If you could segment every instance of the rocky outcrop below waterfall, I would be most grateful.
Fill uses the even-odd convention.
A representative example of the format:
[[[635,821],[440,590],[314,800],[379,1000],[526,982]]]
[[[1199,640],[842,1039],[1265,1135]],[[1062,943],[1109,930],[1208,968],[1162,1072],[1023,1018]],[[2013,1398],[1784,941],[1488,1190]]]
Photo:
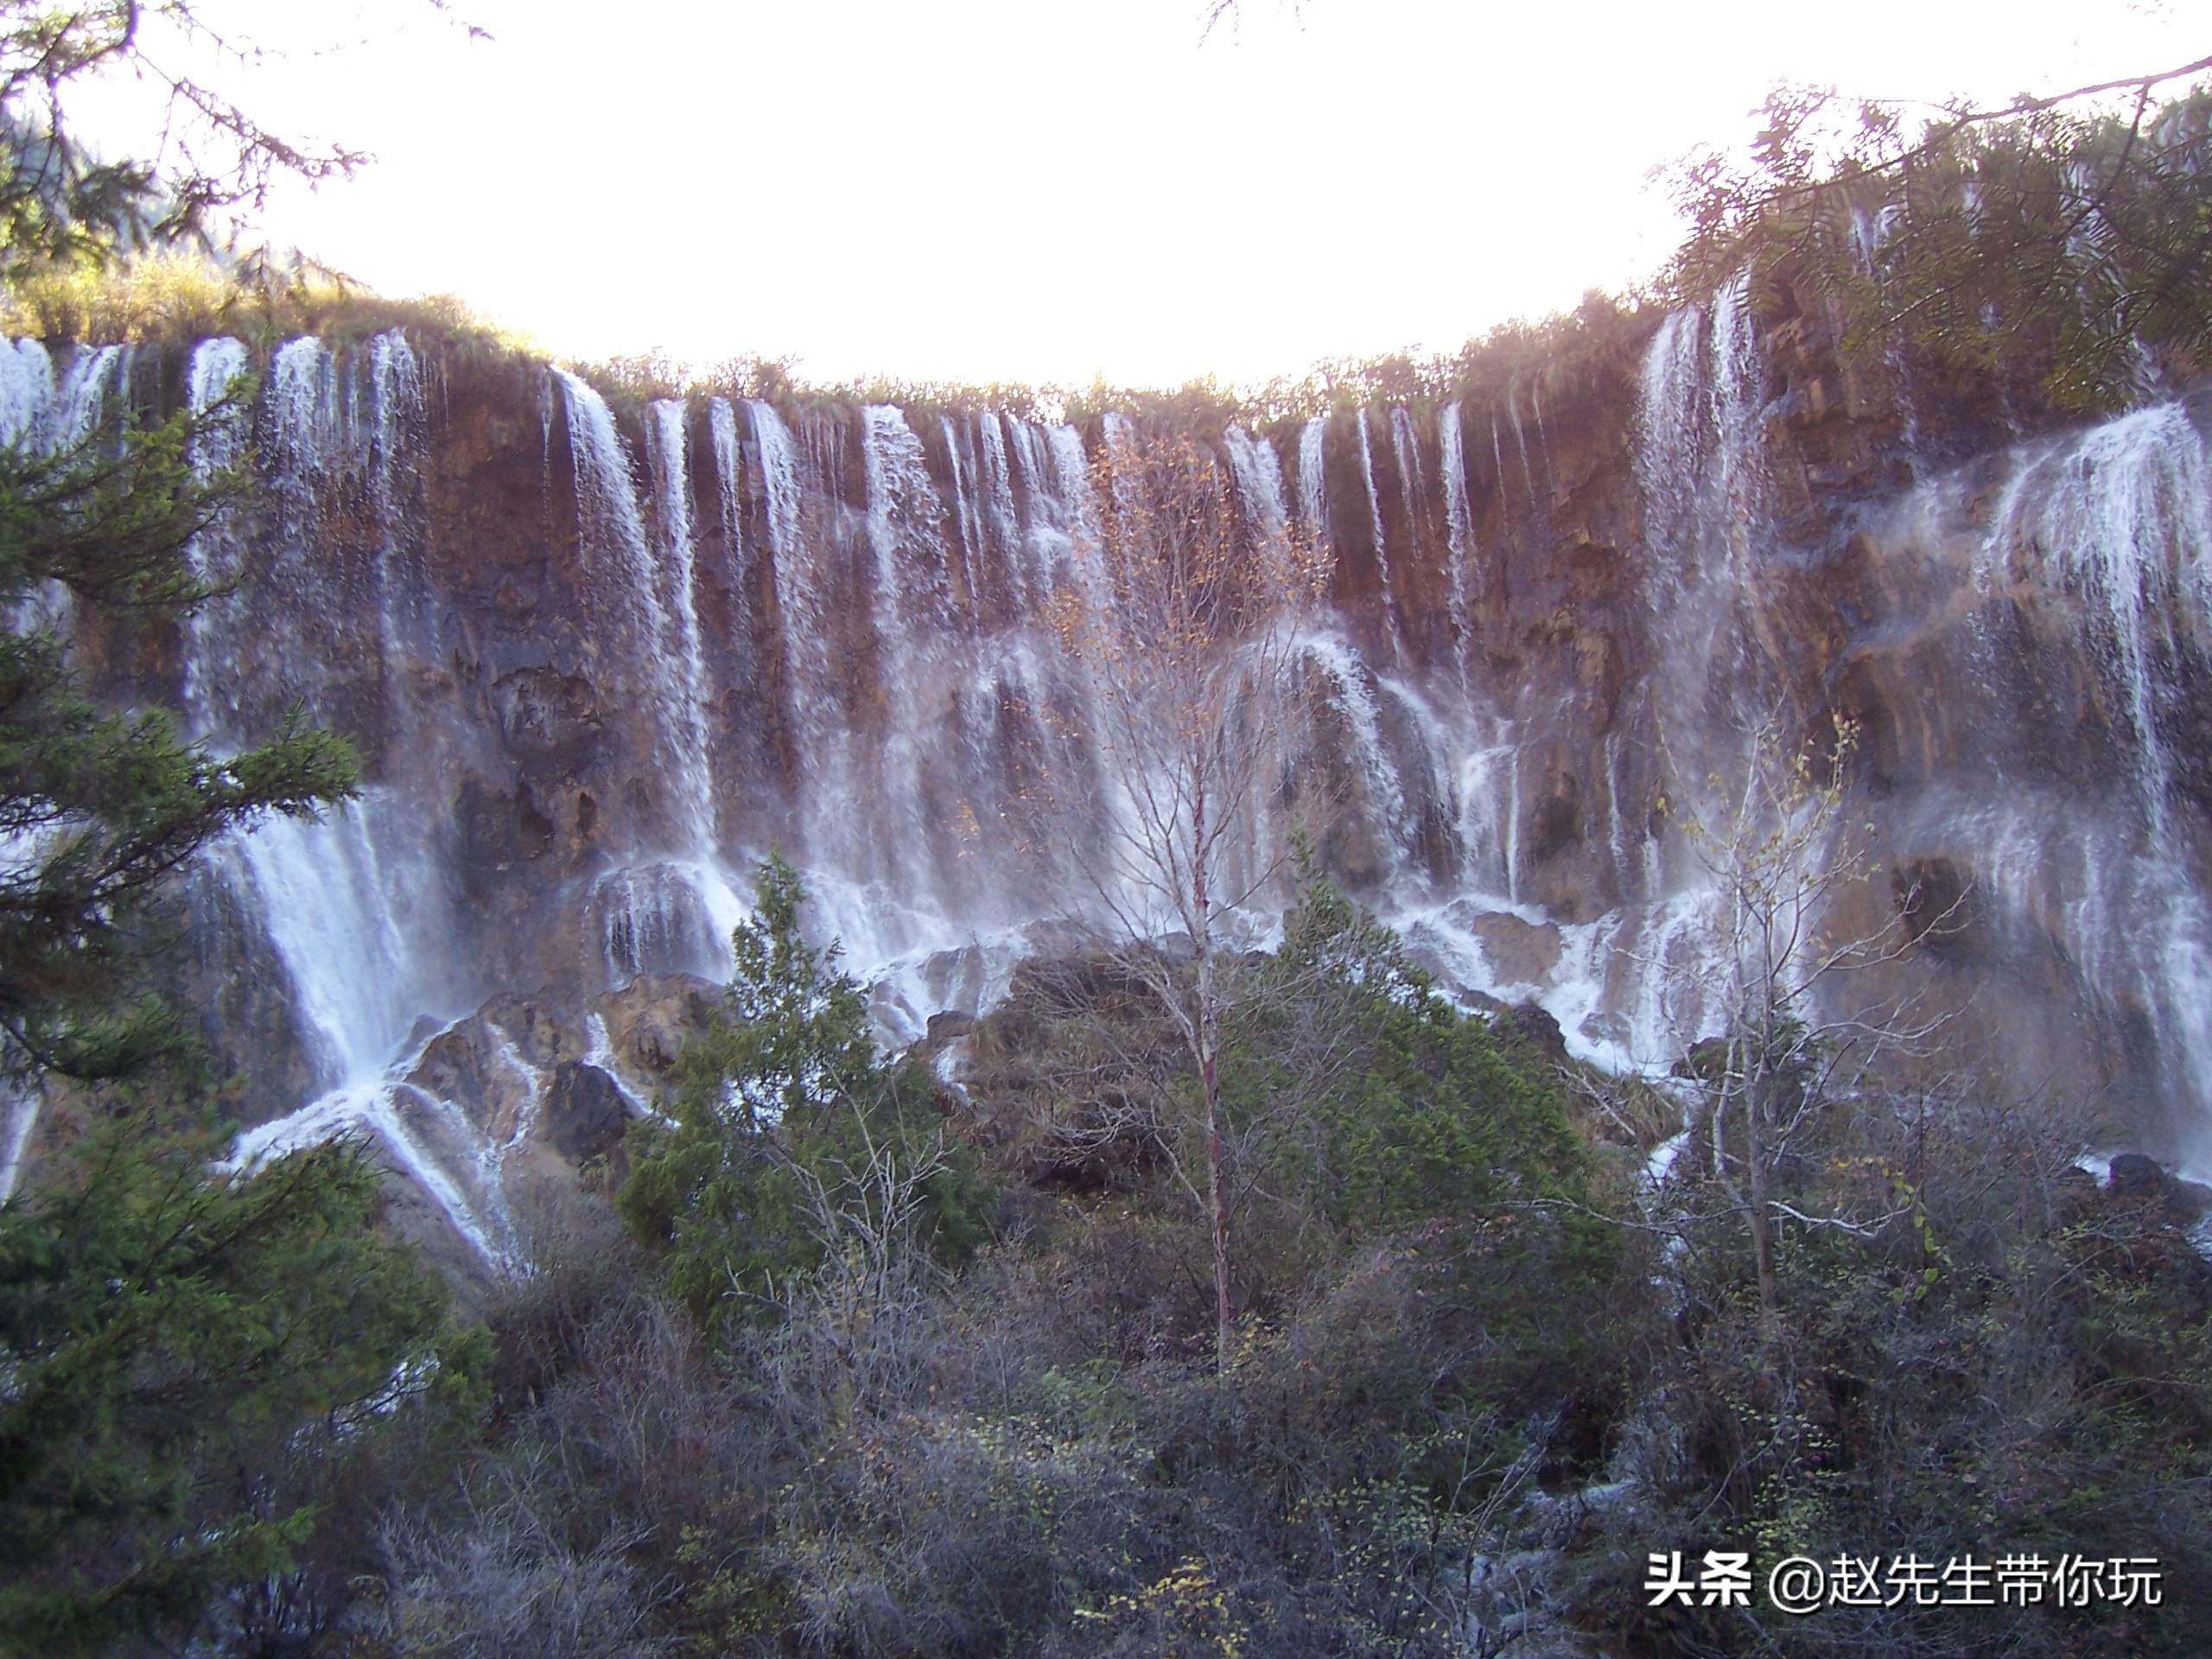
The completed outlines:
[[[340,348],[296,340],[258,363],[238,344],[12,350],[1,365],[10,429],[60,433],[108,397],[204,408],[251,368],[257,502],[204,537],[197,557],[225,592],[175,626],[80,613],[78,656],[115,699],[170,703],[214,747],[241,745],[298,700],[360,749],[364,797],[321,826],[274,823],[219,847],[192,874],[196,976],[219,1058],[254,1081],[245,1110],[257,1146],[357,1123],[383,1137],[472,1250],[499,1255],[515,1169],[609,1161],[727,955],[752,858],[781,847],[807,874],[819,933],[841,938],[890,1042],[919,1038],[933,1013],[987,1007],[1024,953],[1062,944],[1114,810],[1079,674],[1047,621],[1052,595],[1096,559],[1088,463],[1122,416],[1056,425],[990,412],[700,397],[614,406],[582,378],[529,361],[393,334]],[[1465,999],[1541,1004],[1580,1058],[1661,1071],[1713,1028],[1710,880],[1683,826],[1769,722],[1792,745],[1842,717],[1860,734],[1846,785],[1878,868],[1834,920],[1891,942],[1872,993],[1945,1022],[1930,1065],[1998,1090],[2069,1091],[2097,1104],[2128,1146],[2212,1168],[2212,760],[2209,394],[2146,407],[2088,429],[2010,433],[2002,410],[1842,362],[1815,318],[1758,318],[1727,293],[1706,307],[1622,327],[1617,348],[1454,402],[1376,406],[1211,436],[1252,538],[1300,534],[1334,555],[1327,605],[1299,624],[1299,716],[1274,735],[1264,807],[1244,829],[1252,869],[1293,828]]]

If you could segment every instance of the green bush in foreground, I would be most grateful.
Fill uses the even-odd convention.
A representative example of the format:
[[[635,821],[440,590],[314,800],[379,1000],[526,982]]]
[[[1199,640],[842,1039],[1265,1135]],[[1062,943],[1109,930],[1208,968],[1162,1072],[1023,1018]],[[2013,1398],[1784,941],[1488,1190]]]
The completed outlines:
[[[801,1277],[852,1251],[882,1255],[881,1271],[907,1247],[955,1258],[981,1241],[989,1205],[964,1150],[949,1142],[926,1079],[888,1071],[875,1055],[865,1001],[856,983],[836,966],[836,950],[809,946],[798,925],[804,893],[797,871],[774,854],[756,867],[757,912],[733,933],[735,969],[717,1018],[683,1048],[675,1069],[673,1124],[644,1131],[617,1206],[639,1239],[658,1257],[668,1289],[709,1332],[781,1307]]]

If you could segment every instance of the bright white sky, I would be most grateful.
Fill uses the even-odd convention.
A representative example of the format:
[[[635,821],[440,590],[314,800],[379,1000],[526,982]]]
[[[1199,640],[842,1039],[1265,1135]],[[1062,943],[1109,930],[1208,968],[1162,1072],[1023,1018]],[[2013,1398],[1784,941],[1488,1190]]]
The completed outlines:
[[[2212,19],[2181,0],[1857,0],[1846,7],[1736,0],[1491,5],[1433,0],[1253,0],[1203,42],[1196,0],[453,0],[495,38],[474,41],[420,0],[202,0],[282,54],[233,79],[241,99],[275,128],[342,141],[378,158],[353,182],[285,194],[265,230],[393,296],[450,291],[560,356],[593,358],[661,348],[700,365],[739,353],[795,356],[812,379],[867,377],[1167,385],[1206,373],[1248,384],[1327,357],[1456,345],[1502,320],[1570,306],[1589,285],[1618,289],[1649,273],[1675,241],[1670,208],[1647,172],[1701,143],[1741,144],[1751,110],[1777,79],[1832,84],[1851,96],[1991,101],[2171,67],[2212,52]]]

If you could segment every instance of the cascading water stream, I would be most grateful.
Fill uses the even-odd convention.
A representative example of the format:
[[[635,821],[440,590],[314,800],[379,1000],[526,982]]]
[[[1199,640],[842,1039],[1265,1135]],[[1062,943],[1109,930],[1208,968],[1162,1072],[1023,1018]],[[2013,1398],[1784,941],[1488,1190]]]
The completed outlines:
[[[2071,814],[2054,829],[2058,843],[2074,842],[2070,943],[2090,982],[2106,999],[2138,1003],[2148,1013],[2162,1065],[2212,1116],[2212,914],[2192,863],[2199,827],[2175,806],[2178,760],[2166,729],[2169,709],[2182,704],[2190,681],[2212,665],[2212,473],[2204,437],[2183,404],[2162,403],[2018,455],[1975,563],[1975,585],[1983,594],[2079,595],[2088,651],[2117,689],[2133,747],[2127,793],[2109,802],[2105,821]],[[1992,873],[2010,899],[2047,887],[2020,860],[1991,859]],[[2212,1166],[2212,1133],[2194,1154],[2200,1167]],[[2044,859],[2056,850],[2044,833]]]
[[[648,541],[630,468],[611,410],[594,389],[569,371],[556,371],[564,392],[586,554],[598,600],[616,624],[620,659],[627,675],[634,676],[649,713],[656,767],[669,788],[658,830],[673,853],[696,858],[712,846],[712,787],[698,716],[696,615],[691,620],[689,652],[670,589],[681,587],[681,611],[690,612],[690,524],[680,403],[656,405],[652,429],[664,436],[657,459],[664,515],[674,518],[666,559],[657,559]],[[664,575],[664,566],[681,571],[677,582]]]
[[[1471,592],[1477,549],[1469,496],[1459,404],[1456,401],[1446,405],[1439,416],[1439,439],[1446,523],[1450,616],[1459,678],[1462,692],[1472,695],[1470,658],[1473,639]]]
[[[1509,385],[1507,397],[1508,416],[1516,443],[1529,509],[1532,515],[1541,511],[1522,421],[1518,404],[1518,385]],[[1502,483],[1503,475],[1501,469],[1500,476]]]
[[[686,410],[681,399],[661,399],[651,407],[652,460],[658,493],[658,523],[664,546],[660,564],[664,628],[660,651],[671,658],[675,682],[668,695],[677,711],[674,746],[687,755],[682,810],[693,854],[709,855],[715,843],[714,804],[716,796],[703,712],[709,693],[696,600],[696,562],[687,455]]]
[[[367,1133],[486,1262],[511,1261],[513,1232],[495,1182],[485,1177],[468,1124],[454,1109],[399,1082],[421,1026],[450,1004],[443,967],[428,956],[442,937],[443,880],[410,803],[391,784],[376,784],[317,822],[272,816],[211,846],[205,860],[231,907],[263,937],[289,985],[315,1090],[307,1104],[245,1132],[232,1156],[246,1165],[344,1133]],[[184,701],[192,731],[223,753],[255,736],[241,727],[235,692],[257,673],[293,671],[296,652],[275,650],[248,607],[249,598],[285,605],[283,615],[315,614],[344,640],[360,600],[340,571],[324,569],[322,495],[331,484],[365,467],[378,535],[367,645],[393,684],[421,573],[404,556],[401,480],[410,466],[404,434],[421,419],[420,382],[404,338],[389,334],[372,342],[365,410],[358,386],[317,340],[294,340],[277,349],[265,384],[278,543],[253,594],[241,588],[196,609],[185,628]],[[243,346],[217,340],[196,347],[188,374],[187,397],[195,413],[215,409],[248,365]],[[226,582],[254,575],[237,526],[221,522],[202,534],[190,552],[203,577]],[[244,435],[242,415],[202,426],[191,460],[203,475],[234,462]]]
[[[1402,666],[1407,658],[1394,593],[1383,518],[1375,478],[1367,414],[1363,408],[1358,411],[1357,427],[1362,480],[1377,572],[1382,612],[1393,666]]]
[[[1325,489],[1325,452],[1327,422],[1325,416],[1315,416],[1300,429],[1297,453],[1297,474],[1300,510],[1306,531],[1316,550],[1333,555],[1333,539],[1330,531]]]
[[[706,677],[696,601],[696,563],[684,404],[660,399],[647,410],[647,461],[655,491],[659,548],[648,537],[630,462],[611,410],[594,389],[570,372],[558,371],[575,466],[582,552],[602,622],[612,622],[611,656],[647,713],[649,741],[662,793],[644,833],[664,855],[658,861],[623,864],[601,878],[593,889],[594,930],[611,980],[620,983],[644,972],[679,969],[717,976],[728,969],[728,929],[744,912],[716,857],[715,793],[705,719]]]

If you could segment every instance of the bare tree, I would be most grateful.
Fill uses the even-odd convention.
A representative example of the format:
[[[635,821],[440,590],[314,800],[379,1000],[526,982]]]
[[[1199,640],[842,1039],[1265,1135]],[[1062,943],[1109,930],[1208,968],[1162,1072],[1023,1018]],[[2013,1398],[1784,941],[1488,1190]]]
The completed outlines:
[[[1866,828],[1847,821],[1845,786],[1858,728],[1839,717],[1826,752],[1786,748],[1773,719],[1751,733],[1750,761],[1739,785],[1708,780],[1719,810],[1684,823],[1689,843],[1718,887],[1719,984],[1712,988],[1726,1022],[1722,1035],[1694,1046],[1680,1067],[1701,1086],[1695,1129],[1702,1132],[1713,1184],[1743,1222],[1752,1246],[1764,1341],[1777,1336],[1780,1294],[1774,1262],[1777,1221],[1869,1234],[1904,1212],[1858,1218],[1808,1213],[1783,1197],[1783,1173],[1827,1106],[1896,1056],[1920,1052],[1942,1020],[1916,1018],[1904,1001],[1878,994],[1854,1007],[1844,988],[1849,976],[1894,963],[1910,944],[1894,927],[1838,927],[1839,899],[1872,875]],[[1930,923],[1938,932],[1955,927],[1961,897]]]
[[[1319,595],[1327,566],[1292,533],[1249,535],[1217,457],[1196,442],[1117,423],[1092,461],[1092,484],[1099,508],[1090,579],[1061,589],[1052,618],[1069,654],[1087,670],[1099,760],[1097,816],[1107,830],[1102,853],[1087,870],[1125,968],[1158,998],[1183,1038],[1198,1079],[1204,1179],[1187,1167],[1170,1135],[1160,1137],[1177,1179],[1207,1219],[1211,1234],[1217,1364],[1228,1368],[1234,1337],[1230,1259],[1231,1160],[1217,1076],[1226,985],[1224,925],[1274,877],[1282,853],[1265,845],[1259,810],[1279,714],[1293,692],[1289,671],[1298,618]]]
[[[787,1411],[808,1404],[873,1409],[904,1397],[924,1363],[933,1318],[927,1294],[944,1279],[930,1255],[925,1235],[931,1185],[951,1166],[944,1126],[917,1135],[899,1119],[872,1127],[864,1103],[845,1096],[857,1145],[809,1161],[794,1157],[772,1136],[765,1145],[799,1191],[799,1213],[823,1254],[821,1262],[803,1282],[791,1287],[791,1311],[804,1316],[786,1321],[772,1344]]]

